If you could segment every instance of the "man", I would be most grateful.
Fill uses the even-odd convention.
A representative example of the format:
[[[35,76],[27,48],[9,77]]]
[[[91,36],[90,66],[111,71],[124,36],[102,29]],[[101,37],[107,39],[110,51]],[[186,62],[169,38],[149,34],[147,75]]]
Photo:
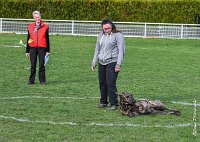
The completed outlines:
[[[31,66],[30,75],[28,83],[30,85],[34,84],[35,80],[36,71],[37,57],[38,55],[39,59],[39,78],[40,84],[44,85],[46,83],[45,68],[44,64],[45,62],[45,56],[49,56],[50,52],[49,35],[49,28],[41,19],[41,15],[39,11],[34,11],[32,14],[35,21],[35,22],[32,23],[28,25],[28,33],[26,51],[26,56],[31,62]]]

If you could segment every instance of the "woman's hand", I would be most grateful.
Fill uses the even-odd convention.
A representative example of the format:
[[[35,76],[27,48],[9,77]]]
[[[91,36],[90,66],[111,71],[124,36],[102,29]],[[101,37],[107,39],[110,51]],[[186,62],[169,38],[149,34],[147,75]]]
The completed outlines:
[[[115,72],[119,72],[120,70],[120,68],[116,67],[115,68]]]
[[[93,67],[92,65],[91,69],[92,71],[96,71],[96,67]]]

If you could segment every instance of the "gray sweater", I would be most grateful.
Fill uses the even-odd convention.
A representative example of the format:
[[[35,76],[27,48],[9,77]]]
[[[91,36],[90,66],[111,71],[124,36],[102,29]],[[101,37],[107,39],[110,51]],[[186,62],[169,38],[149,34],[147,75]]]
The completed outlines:
[[[95,51],[92,63],[93,68],[94,66],[95,68],[98,62],[103,65],[106,65],[112,62],[116,62],[116,67],[120,68],[122,64],[123,59],[125,54],[125,43],[123,35],[121,32],[113,33],[112,32],[108,35],[103,34],[103,32],[101,32],[97,37],[97,39]]]

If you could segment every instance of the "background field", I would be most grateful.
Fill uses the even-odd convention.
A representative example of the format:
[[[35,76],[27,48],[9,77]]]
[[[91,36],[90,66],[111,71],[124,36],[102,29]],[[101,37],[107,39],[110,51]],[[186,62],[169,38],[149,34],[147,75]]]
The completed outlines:
[[[95,107],[98,102],[99,92],[98,87],[97,72],[91,72],[90,67],[93,56],[96,39],[96,37],[56,36],[50,36],[51,44],[51,53],[50,60],[46,68],[47,72],[47,85],[41,86],[36,77],[36,84],[29,86],[26,84],[28,79],[30,66],[29,62],[25,57],[25,51],[24,47],[13,47],[20,46],[19,41],[21,40],[26,41],[26,35],[0,34],[0,100],[0,142],[78,142],[82,141],[89,142],[123,142],[127,141],[150,142],[181,142],[200,141],[199,122],[199,108],[200,97],[199,93],[200,87],[200,62],[200,49],[198,40],[149,39],[133,38],[126,38],[126,54],[122,69],[117,82],[118,88],[118,92],[127,91],[134,94],[135,98],[140,99],[158,99],[164,102],[168,107],[172,107],[181,110],[182,115],[178,117],[165,115],[161,116],[155,115],[131,118],[121,115],[119,111],[109,112]],[[195,99],[197,102],[196,110],[193,104]],[[192,135],[195,131],[197,136]]]

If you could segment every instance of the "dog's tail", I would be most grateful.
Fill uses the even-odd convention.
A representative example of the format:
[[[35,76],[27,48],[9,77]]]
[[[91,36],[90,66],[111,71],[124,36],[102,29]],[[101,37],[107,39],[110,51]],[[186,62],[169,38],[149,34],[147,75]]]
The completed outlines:
[[[180,111],[175,109],[172,109],[172,111],[171,109],[169,113],[172,114],[179,116],[181,115]]]
[[[180,116],[181,114],[181,112],[179,110],[175,109],[166,108],[167,113],[166,111],[166,113],[172,115]]]

